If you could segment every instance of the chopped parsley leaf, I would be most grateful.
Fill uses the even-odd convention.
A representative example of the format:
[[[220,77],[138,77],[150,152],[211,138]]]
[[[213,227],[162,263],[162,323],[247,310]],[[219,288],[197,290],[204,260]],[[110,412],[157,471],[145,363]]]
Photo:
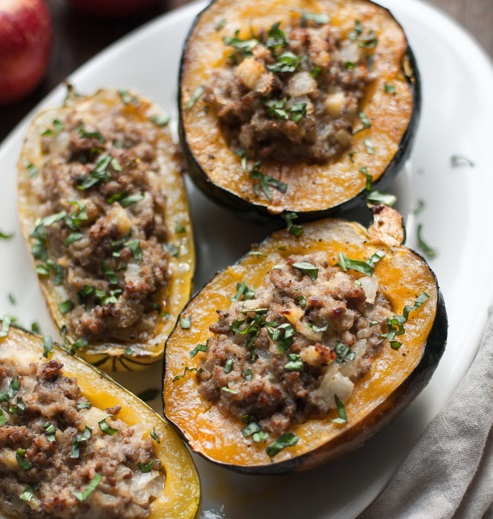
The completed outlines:
[[[96,473],[89,484],[83,492],[74,492],[73,490],[72,494],[81,502],[86,500],[89,496],[96,488],[103,478],[103,475],[99,473]]]
[[[297,435],[288,432],[283,434],[276,440],[266,448],[266,453],[267,451],[268,456],[272,458],[285,448],[296,445],[299,439]]]

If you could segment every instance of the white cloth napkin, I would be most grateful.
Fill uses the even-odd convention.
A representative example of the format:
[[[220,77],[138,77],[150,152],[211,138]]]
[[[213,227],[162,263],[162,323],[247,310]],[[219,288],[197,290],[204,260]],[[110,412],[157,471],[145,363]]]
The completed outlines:
[[[407,457],[398,469],[387,486],[371,505],[357,519],[479,519],[484,518],[493,519],[493,310],[490,309],[488,323],[477,355],[466,375],[442,412],[431,422]]]

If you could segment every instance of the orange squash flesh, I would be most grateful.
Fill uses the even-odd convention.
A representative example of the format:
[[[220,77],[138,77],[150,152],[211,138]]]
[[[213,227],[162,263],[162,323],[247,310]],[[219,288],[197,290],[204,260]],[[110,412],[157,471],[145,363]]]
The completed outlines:
[[[82,393],[92,405],[101,409],[117,406],[122,406],[117,417],[130,426],[138,426],[144,438],[148,438],[153,429],[161,442],[155,442],[154,454],[160,461],[163,473],[166,479],[163,495],[151,502],[149,519],[193,519],[198,517],[200,505],[200,482],[191,456],[171,425],[135,396],[98,370],[81,359],[70,355],[54,343],[49,359],[63,364],[63,376],[75,377]],[[32,362],[49,362],[43,355],[43,341],[41,337],[11,326],[7,337],[0,339],[0,365],[5,358],[10,359],[20,357],[24,360],[32,358]],[[11,519],[21,519],[14,515]]]
[[[190,174],[199,187],[214,199],[232,209],[248,213],[279,214],[285,211],[294,211],[306,218],[325,216],[336,210],[346,209],[364,201],[366,178],[359,170],[366,167],[376,189],[383,189],[400,169],[409,153],[419,117],[420,97],[418,73],[404,33],[401,27],[386,9],[367,0],[271,0],[260,9],[257,1],[216,0],[199,15],[189,35],[182,60],[180,91],[181,138]],[[249,176],[250,164],[246,171],[241,167],[241,160],[227,145],[214,110],[208,108],[203,95],[187,110],[187,105],[199,87],[210,84],[214,71],[225,67],[232,48],[225,45],[222,38],[240,28],[239,38],[248,39],[251,33],[257,34],[259,29],[268,29],[276,22],[301,16],[300,11],[329,14],[331,26],[339,28],[344,36],[353,29],[356,20],[376,28],[378,43],[375,49],[373,71],[375,77],[360,107],[370,120],[371,127],[352,136],[351,155],[344,153],[340,158],[326,164],[282,164],[271,161],[262,163],[262,172],[289,185],[285,195],[275,189],[271,189],[272,201],[262,194],[256,194]],[[369,154],[367,150],[368,140],[373,144],[374,154]],[[390,84],[396,90],[390,94],[384,89]],[[215,30],[222,19],[226,23],[223,29]]]
[[[387,245],[356,223],[328,219],[306,225],[302,237],[296,238],[284,231],[276,232],[255,250],[263,255],[247,255],[238,263],[215,276],[183,311],[193,319],[191,329],[185,330],[177,326],[167,342],[165,358],[166,375],[164,387],[165,413],[168,419],[176,425],[193,450],[210,460],[244,472],[275,473],[299,467],[305,469],[319,464],[354,448],[374,433],[411,401],[427,382],[444,348],[446,336],[446,321],[443,304],[434,275],[422,258],[405,247]],[[404,334],[397,337],[403,346],[396,352],[387,342],[375,359],[369,372],[355,383],[355,390],[345,405],[348,421],[342,426],[331,421],[338,416],[335,411],[324,419],[312,419],[289,430],[300,437],[297,445],[283,450],[272,459],[266,454],[266,442],[256,443],[244,437],[241,431],[244,424],[216,407],[197,392],[197,379],[193,372],[185,372],[185,368],[200,369],[200,354],[190,359],[190,351],[198,344],[204,344],[210,335],[209,327],[217,321],[216,310],[229,308],[230,299],[236,292],[236,284],[244,281],[250,286],[259,287],[264,277],[279,260],[293,254],[306,254],[316,251],[328,251],[330,265],[337,264],[339,252],[343,252],[352,259],[366,260],[377,251],[385,251],[385,256],[375,265],[375,274],[396,315],[402,315],[405,304],[412,307],[420,294],[426,292],[430,297],[420,308],[410,313]],[[173,381],[178,376],[184,374],[183,378]]]

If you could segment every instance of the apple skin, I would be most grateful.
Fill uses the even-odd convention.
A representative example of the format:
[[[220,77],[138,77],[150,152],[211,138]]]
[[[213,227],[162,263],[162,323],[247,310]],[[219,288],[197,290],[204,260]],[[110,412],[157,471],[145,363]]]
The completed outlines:
[[[43,0],[0,0],[0,106],[12,103],[19,100],[27,95],[37,87],[43,77],[47,67],[51,50],[52,36],[52,26],[49,12]]]
[[[157,3],[158,0],[69,0],[69,3],[77,9],[88,14],[106,17],[120,18],[130,16],[146,10]]]

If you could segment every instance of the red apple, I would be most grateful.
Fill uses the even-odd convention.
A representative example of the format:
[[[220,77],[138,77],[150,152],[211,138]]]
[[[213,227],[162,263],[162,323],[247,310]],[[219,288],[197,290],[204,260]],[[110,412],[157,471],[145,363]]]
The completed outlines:
[[[40,82],[46,70],[51,49],[52,33],[51,19],[47,8],[43,0],[0,0],[0,105],[4,105],[18,100],[25,96],[36,88]]]
[[[72,5],[79,10],[89,14],[100,16],[119,17],[123,17],[133,15],[145,10],[157,3],[157,0],[69,0]]]

